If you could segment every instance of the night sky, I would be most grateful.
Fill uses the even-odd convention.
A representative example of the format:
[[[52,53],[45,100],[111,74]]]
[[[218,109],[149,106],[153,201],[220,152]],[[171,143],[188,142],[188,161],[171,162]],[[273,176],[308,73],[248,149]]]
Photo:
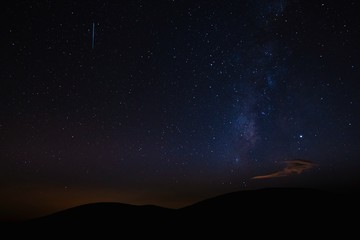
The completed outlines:
[[[0,219],[12,219],[35,216],[90,202],[111,201],[135,204],[154,204],[170,207],[180,207],[205,198],[232,191],[270,187],[303,187],[341,189],[357,186],[360,166],[359,88],[360,84],[360,4],[356,1],[251,0],[237,1],[190,1],[172,0],[146,1],[134,0],[130,1],[12,1],[2,6],[0,102]],[[300,170],[288,168],[298,164],[302,165]]]

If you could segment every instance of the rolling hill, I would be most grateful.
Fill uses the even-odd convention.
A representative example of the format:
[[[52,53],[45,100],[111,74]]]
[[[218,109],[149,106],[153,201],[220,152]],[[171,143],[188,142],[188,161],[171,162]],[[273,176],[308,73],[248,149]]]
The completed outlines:
[[[67,231],[88,234],[94,232],[130,234],[134,236],[141,236],[145,233],[154,236],[166,236],[167,232],[171,232],[175,236],[187,236],[190,232],[209,236],[213,232],[233,233],[238,231],[247,232],[255,226],[262,230],[253,234],[256,234],[266,231],[278,231],[275,229],[292,229],[296,232],[315,230],[327,231],[341,227],[346,227],[351,223],[350,219],[357,217],[359,213],[358,200],[356,196],[351,194],[343,195],[309,189],[276,188],[234,192],[208,199],[180,209],[170,209],[149,205],[139,206],[117,203],[100,203],[88,204],[72,208],[40,218],[10,226],[19,229],[26,229],[32,232],[42,232],[44,228],[56,232],[63,233]]]

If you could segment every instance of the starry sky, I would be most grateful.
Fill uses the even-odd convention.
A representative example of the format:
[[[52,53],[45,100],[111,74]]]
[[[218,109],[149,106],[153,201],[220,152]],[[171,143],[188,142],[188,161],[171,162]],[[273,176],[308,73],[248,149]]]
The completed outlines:
[[[0,109],[0,215],[3,220],[34,216],[85,203],[101,201],[114,201],[135,204],[154,204],[170,207],[180,207],[210,196],[232,191],[270,187],[306,187],[336,189],[358,186],[360,143],[359,129],[360,25],[358,1],[251,0],[207,1],[167,0],[151,1],[10,1],[2,7]],[[277,178],[255,179],[283,169],[288,161],[294,160],[314,167]]]

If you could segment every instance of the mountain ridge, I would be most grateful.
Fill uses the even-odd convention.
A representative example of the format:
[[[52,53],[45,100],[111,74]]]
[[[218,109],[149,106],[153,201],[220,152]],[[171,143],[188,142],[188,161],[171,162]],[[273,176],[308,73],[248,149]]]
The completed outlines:
[[[333,228],[346,225],[359,214],[358,198],[351,194],[340,194],[314,189],[290,188],[272,188],[264,189],[232,192],[203,200],[186,207],[178,209],[172,209],[151,205],[145,205],[139,206],[127,204],[110,202],[92,203],[70,208],[44,217],[38,218],[12,225],[16,229],[26,229],[33,232],[41,231],[45,227],[59,233],[60,229],[88,234],[105,231],[111,233],[117,232],[133,234],[135,236],[140,236],[145,232],[151,235],[163,234],[167,231],[175,232],[180,235],[195,232],[209,235],[213,231],[221,231],[232,232],[238,229],[249,230],[255,224],[262,228],[272,230],[280,226],[291,228],[298,226],[302,226],[306,223],[307,228],[319,228],[323,226]]]

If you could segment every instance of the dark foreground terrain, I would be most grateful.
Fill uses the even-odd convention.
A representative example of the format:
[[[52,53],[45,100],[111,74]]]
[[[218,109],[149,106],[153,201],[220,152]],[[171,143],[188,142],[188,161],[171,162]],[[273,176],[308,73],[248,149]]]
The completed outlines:
[[[265,189],[261,190],[235,192],[208,199],[181,209],[168,209],[155,206],[137,206],[118,203],[96,203],[79,206],[44,217],[20,223],[3,225],[4,229],[10,231],[14,234],[35,234],[42,237],[48,230],[53,234],[47,236],[51,238],[72,232],[86,237],[93,234],[128,236],[136,237],[144,235],[171,238],[185,237],[195,233],[201,236],[212,236],[212,234],[240,234],[245,233],[254,236],[267,236],[273,238],[274,236],[267,234],[278,234],[280,238],[292,238],[296,236],[305,236],[316,233],[325,236],[329,236],[333,233],[344,237],[351,232],[356,230],[359,223],[359,199],[356,194],[336,194],[317,190],[301,189]],[[295,236],[289,236],[289,232]]]

